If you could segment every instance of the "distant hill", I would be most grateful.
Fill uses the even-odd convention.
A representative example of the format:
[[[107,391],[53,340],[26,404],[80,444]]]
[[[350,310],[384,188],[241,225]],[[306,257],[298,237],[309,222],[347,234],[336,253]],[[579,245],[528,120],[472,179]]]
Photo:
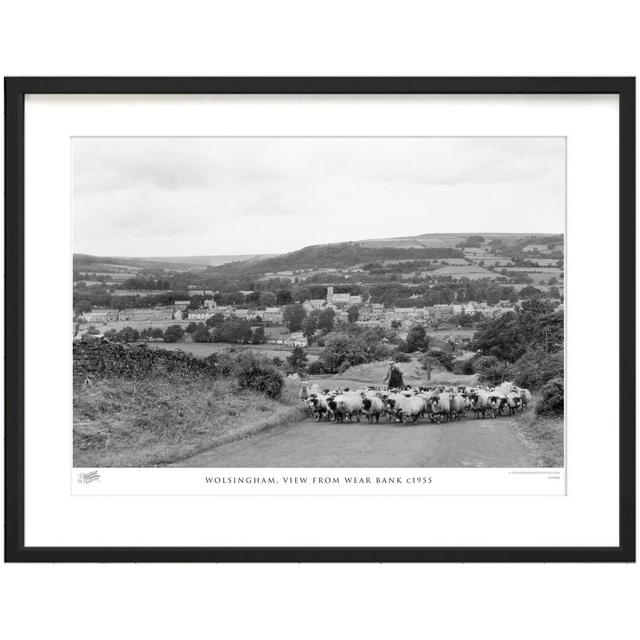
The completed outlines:
[[[521,244],[534,238],[539,242],[557,241],[562,235],[544,234],[510,234],[425,234],[417,236],[377,239],[309,246],[296,251],[255,261],[245,261],[231,262],[218,266],[214,270],[223,273],[245,274],[272,272],[292,271],[302,269],[345,268],[368,262],[384,260],[402,260],[435,259],[463,257],[462,250],[457,246],[471,237],[480,235],[486,240],[501,240],[505,246]]]
[[[96,256],[85,254],[74,254],[74,268],[79,270],[86,269],[91,272],[107,265],[132,269],[151,269],[184,270],[219,266],[227,263],[241,261],[247,264],[271,255],[238,254],[234,255],[187,256],[167,257],[116,257]]]

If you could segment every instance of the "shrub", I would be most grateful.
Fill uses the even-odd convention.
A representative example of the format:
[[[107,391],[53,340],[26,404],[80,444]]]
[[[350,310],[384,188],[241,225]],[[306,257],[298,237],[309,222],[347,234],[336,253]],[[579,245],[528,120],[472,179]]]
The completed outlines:
[[[406,339],[407,351],[411,352],[419,350],[424,351],[428,349],[430,341],[423,326],[419,326],[412,327],[409,331]]]
[[[275,399],[280,398],[284,384],[284,380],[281,374],[270,364],[265,360],[250,352],[245,352],[238,356],[236,363],[235,370],[238,381],[241,388],[249,389],[263,393],[270,398]]]
[[[407,352],[408,350],[408,346],[406,341],[402,339],[398,339],[396,343],[398,352]]]
[[[419,359],[422,368],[430,374],[432,370],[440,365],[439,361],[431,355],[425,354]]]
[[[481,356],[475,360],[473,370],[478,376],[479,381],[483,383],[488,383],[493,385],[502,383],[505,378],[509,377],[509,367],[507,363],[494,356]]]
[[[209,330],[206,325],[201,323],[197,325],[195,329],[192,332],[192,337],[195,342],[200,342],[205,343],[210,341],[210,335]]]
[[[308,361],[307,356],[302,346],[295,346],[289,356],[287,357],[288,373],[303,373],[306,369]]]
[[[447,371],[451,371],[453,364],[454,360],[454,356],[450,353],[445,352],[440,350],[433,350],[429,352],[429,355],[436,359]]]
[[[325,373],[324,368],[319,360],[315,360],[317,361],[312,362],[308,365],[307,370],[308,374],[313,375],[320,375]]]
[[[456,374],[461,375],[472,375],[474,372],[474,362],[473,358],[468,358],[466,359],[459,359],[454,361],[452,367],[451,371]]]
[[[205,358],[205,362],[218,374],[227,377],[233,375],[235,368],[235,359],[228,353],[215,353],[210,355]]]
[[[185,333],[183,327],[179,325],[171,325],[165,330],[163,338],[165,342],[169,342],[171,343],[181,341]],[[123,329],[124,332],[127,328]]]
[[[564,355],[563,351],[547,354],[544,349],[529,349],[526,353],[515,362],[511,369],[511,375],[516,385],[531,389],[538,389],[542,387],[553,379],[558,378],[563,378],[564,374]]]
[[[554,378],[545,384],[541,390],[541,397],[536,406],[536,412],[540,415],[555,416],[564,414],[564,380],[561,378]]]
[[[398,362],[409,362],[411,361],[411,357],[406,353],[401,351],[397,351],[394,355],[395,361]]]

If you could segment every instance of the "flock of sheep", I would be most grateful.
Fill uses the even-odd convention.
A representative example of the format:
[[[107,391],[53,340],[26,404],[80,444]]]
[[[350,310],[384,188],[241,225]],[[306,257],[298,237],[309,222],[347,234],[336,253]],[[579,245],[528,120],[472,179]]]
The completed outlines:
[[[446,387],[442,385],[435,387],[417,387],[408,386],[403,389],[381,389],[370,387],[354,390],[346,389],[323,390],[316,384],[302,386],[299,393],[300,399],[307,403],[316,421],[324,419],[338,422],[351,421],[355,417],[357,421],[364,415],[370,423],[379,422],[380,416],[387,416],[388,421],[416,424],[419,418],[427,416],[434,423],[461,420],[467,410],[473,411],[476,418],[484,418],[487,413],[492,417],[515,414],[519,411],[524,412],[532,400],[531,392],[508,381],[497,387]]]

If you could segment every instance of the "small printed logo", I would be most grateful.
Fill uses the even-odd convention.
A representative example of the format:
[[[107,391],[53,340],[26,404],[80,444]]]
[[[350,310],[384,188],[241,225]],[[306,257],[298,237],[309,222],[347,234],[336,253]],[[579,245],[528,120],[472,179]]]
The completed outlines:
[[[88,484],[92,482],[100,480],[100,476],[97,470],[92,472],[82,473],[78,474],[78,482],[81,483]]]

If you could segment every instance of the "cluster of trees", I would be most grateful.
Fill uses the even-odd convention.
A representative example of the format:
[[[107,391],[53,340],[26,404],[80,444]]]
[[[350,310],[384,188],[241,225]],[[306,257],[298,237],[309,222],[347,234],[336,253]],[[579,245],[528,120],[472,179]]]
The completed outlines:
[[[327,335],[324,339],[324,348],[319,357],[319,366],[323,371],[331,373],[343,371],[349,367],[388,358],[397,347],[391,341],[396,338],[393,332],[381,327],[365,327],[355,324],[341,324],[339,329]]]
[[[302,323],[301,326],[303,333],[308,340],[311,340],[315,338],[317,334],[325,334],[333,331],[335,323],[335,313],[333,309],[328,308],[321,310],[315,310],[309,313]]]
[[[149,278],[135,277],[127,279],[123,283],[122,288],[129,290],[167,290],[171,288],[170,284],[168,280]]]
[[[177,300],[183,300],[188,299],[188,291],[168,291],[154,295],[143,296],[137,295],[114,295],[104,288],[100,287],[93,287],[73,291],[73,308],[75,316],[90,311],[93,307],[111,308],[121,310],[129,308],[150,308],[158,306],[173,306]]]
[[[468,237],[465,241],[457,244],[457,247],[464,248],[471,248],[480,247],[484,243],[485,239],[483,236],[477,235],[473,235]]]
[[[354,266],[371,260],[372,248],[361,242],[346,242],[327,245],[310,246],[288,254],[262,260],[253,264],[229,263],[214,268],[213,271],[227,274],[237,272],[249,273],[264,272],[294,271],[301,269],[342,268]],[[459,250],[451,248],[410,248],[376,247],[375,255],[378,260],[403,260],[459,257],[463,255]]]
[[[532,299],[522,303],[521,308],[484,323],[476,333],[470,347],[479,353],[472,364],[481,381],[493,384],[498,384],[505,379],[513,380],[518,385],[533,389],[539,389],[554,378],[564,378],[564,321],[562,313],[555,311],[555,305],[538,299]]]
[[[120,330],[110,329],[104,333],[104,337],[114,342],[129,343],[134,342],[155,340],[156,341],[162,340],[165,342],[178,342],[184,337],[184,329],[179,325],[171,325],[164,330],[158,327],[150,327],[140,330],[127,326]],[[93,333],[90,329],[88,333]]]
[[[211,318],[207,319],[206,323],[190,323],[186,329],[186,333],[190,335],[194,342],[224,342],[246,344],[263,344],[266,340],[265,332],[263,326],[253,327],[249,321],[243,319],[231,318],[225,319],[221,314],[217,314]]]

